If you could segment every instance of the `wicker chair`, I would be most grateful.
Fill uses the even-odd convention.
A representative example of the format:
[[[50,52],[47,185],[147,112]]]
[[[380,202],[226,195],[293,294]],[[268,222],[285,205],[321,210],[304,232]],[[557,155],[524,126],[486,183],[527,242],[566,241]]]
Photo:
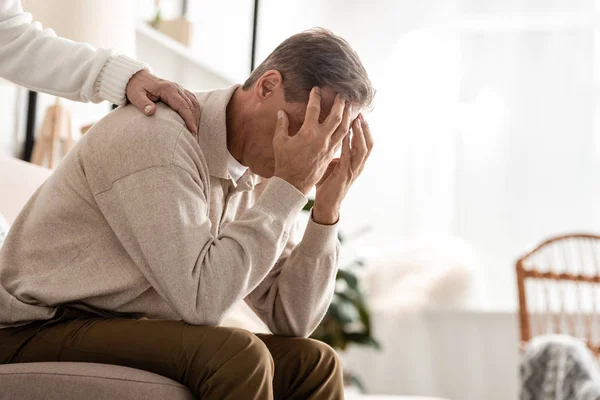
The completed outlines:
[[[520,325],[522,348],[534,336],[552,333],[566,334],[583,339],[594,354],[600,355],[600,236],[584,234],[573,234],[553,238],[544,242],[520,259],[516,265],[520,313]]]

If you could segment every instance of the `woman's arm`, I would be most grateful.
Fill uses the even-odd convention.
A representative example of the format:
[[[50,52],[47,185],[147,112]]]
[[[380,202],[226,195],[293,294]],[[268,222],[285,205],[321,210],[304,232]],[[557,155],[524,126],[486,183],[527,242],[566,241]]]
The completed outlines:
[[[32,90],[43,92],[77,101],[96,102],[107,100],[115,104],[122,104],[126,102],[125,90],[129,79],[139,70],[147,68],[146,64],[139,62],[105,49],[96,50],[89,44],[76,43],[56,36],[52,30],[48,29],[43,30],[41,24],[32,21],[32,15],[22,11],[20,0],[1,0],[0,5],[0,76]]]
[[[51,29],[43,30],[41,24],[32,21],[32,16],[22,10],[20,0],[0,0],[0,76],[17,84],[36,91],[43,92],[77,101],[88,102],[98,102],[105,100],[118,105],[124,104],[128,99],[148,115],[153,114],[155,107],[153,101],[162,100],[181,115],[190,131],[197,132],[197,124],[199,117],[199,108],[195,96],[173,83],[159,79],[147,71],[137,72],[149,69],[148,65],[106,49],[96,49],[89,44],[77,43],[56,36]]]

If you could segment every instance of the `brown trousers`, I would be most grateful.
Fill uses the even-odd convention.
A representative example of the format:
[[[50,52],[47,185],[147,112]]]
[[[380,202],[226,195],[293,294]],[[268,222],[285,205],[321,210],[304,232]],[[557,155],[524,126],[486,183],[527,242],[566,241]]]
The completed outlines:
[[[168,377],[185,385],[200,399],[343,399],[342,369],[335,352],[324,343],[311,339],[285,337],[251,333],[242,329],[191,325],[181,321],[128,319],[124,318],[103,318],[69,307],[59,307],[56,317],[48,321],[37,321],[20,327],[0,329],[0,364],[49,361],[91,362],[126,366],[149,371]]]

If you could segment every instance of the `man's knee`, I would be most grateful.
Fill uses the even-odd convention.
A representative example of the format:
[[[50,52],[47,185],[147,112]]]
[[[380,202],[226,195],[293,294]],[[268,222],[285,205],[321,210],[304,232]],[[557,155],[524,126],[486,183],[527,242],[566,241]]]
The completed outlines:
[[[299,357],[305,361],[306,365],[310,365],[316,370],[318,370],[322,373],[327,373],[334,374],[341,373],[341,362],[337,354],[334,349],[325,343],[314,339],[296,339],[295,347]]]
[[[258,365],[271,370],[274,371],[274,360],[269,350],[263,341],[259,339],[256,335],[243,329],[235,328],[228,328],[231,332],[231,336],[229,340],[229,345],[238,350],[240,357],[244,359],[250,366],[254,366]]]
[[[274,370],[274,362],[270,352],[264,343],[257,336],[250,332],[242,329],[237,328],[213,327],[210,333],[216,337],[209,344],[204,343],[204,346],[194,350],[188,349],[183,351],[192,351],[191,357],[198,363],[203,364],[198,367],[206,367],[205,362],[213,363],[211,369],[217,370],[223,365],[227,364],[231,361],[237,367],[229,373],[239,371],[242,375],[246,373],[248,369],[265,374],[273,374]]]

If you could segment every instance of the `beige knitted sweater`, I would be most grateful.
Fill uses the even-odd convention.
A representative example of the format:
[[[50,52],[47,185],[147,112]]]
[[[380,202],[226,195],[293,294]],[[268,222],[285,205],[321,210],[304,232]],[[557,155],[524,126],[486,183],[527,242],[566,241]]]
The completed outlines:
[[[121,107],[97,123],[67,156],[48,180],[36,191],[14,223],[0,252],[0,328],[22,325],[33,320],[47,320],[55,314],[57,305],[67,303],[96,312],[101,315],[183,320],[191,324],[217,325],[234,302],[245,300],[274,334],[308,337],[323,318],[333,295],[339,251],[337,225],[327,226],[310,221],[302,239],[297,245],[288,240],[290,231],[307,198],[294,187],[280,178],[262,179],[249,170],[235,183],[227,173],[226,107],[236,86],[230,88],[196,94],[202,108],[198,140],[185,128],[180,116],[160,104],[155,116],[149,119],[132,106]]]

